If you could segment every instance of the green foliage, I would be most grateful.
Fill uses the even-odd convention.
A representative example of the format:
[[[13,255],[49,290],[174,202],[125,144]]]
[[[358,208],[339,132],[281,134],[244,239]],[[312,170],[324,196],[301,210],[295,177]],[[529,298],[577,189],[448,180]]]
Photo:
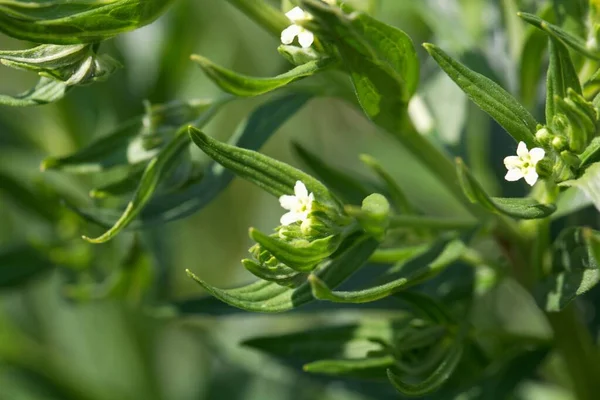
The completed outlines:
[[[20,85],[21,72],[32,90],[0,98],[0,146],[0,396],[18,399],[64,398],[74,400],[195,398],[357,400],[415,397],[438,399],[535,398],[534,390],[585,400],[597,398],[599,352],[592,335],[600,323],[594,312],[600,279],[600,94],[600,2],[583,0],[418,2],[359,0],[232,0],[203,4],[165,0],[0,0],[0,44],[0,63],[10,69],[1,89],[9,93]],[[276,364],[233,347],[239,343],[278,360]],[[235,287],[239,270],[256,281]],[[299,39],[277,46],[284,29]],[[159,22],[133,35],[120,35],[149,25],[165,13]],[[244,311],[290,315],[250,317]],[[320,374],[319,380],[305,380],[304,374]],[[203,100],[182,100],[200,92]],[[529,187],[512,181],[525,176]],[[212,53],[220,65],[200,55]],[[34,110],[13,108],[49,104]],[[33,43],[28,49],[15,39]]]

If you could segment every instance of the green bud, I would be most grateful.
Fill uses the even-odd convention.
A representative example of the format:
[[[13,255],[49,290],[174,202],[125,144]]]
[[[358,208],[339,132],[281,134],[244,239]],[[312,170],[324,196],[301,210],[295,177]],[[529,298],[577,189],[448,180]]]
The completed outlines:
[[[555,150],[560,151],[561,151],[567,148],[568,144],[568,142],[566,138],[562,136],[554,136],[551,141],[551,145]]]
[[[548,127],[542,127],[537,130],[537,131],[535,135],[537,141],[545,147],[549,146],[551,142],[553,139],[553,134],[550,132]]]
[[[560,158],[565,161],[568,165],[574,168],[578,168],[580,166],[581,162],[580,158],[575,154],[567,150],[565,150],[560,153]]]

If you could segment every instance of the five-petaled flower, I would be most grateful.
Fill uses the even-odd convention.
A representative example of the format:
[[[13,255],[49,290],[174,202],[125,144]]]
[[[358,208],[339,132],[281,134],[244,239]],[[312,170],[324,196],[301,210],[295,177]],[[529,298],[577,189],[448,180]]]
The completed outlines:
[[[298,43],[304,48],[310,47],[314,41],[314,34],[296,23],[311,20],[313,16],[299,7],[295,7],[285,14],[292,23],[292,24],[281,32],[281,43],[288,45],[292,43],[297,36],[298,38]]]
[[[305,224],[309,219],[309,214],[311,213],[314,199],[314,193],[309,194],[307,188],[301,181],[297,181],[294,187],[294,195],[282,195],[279,199],[280,204],[285,209],[290,211],[283,215],[280,220],[280,223],[285,226],[299,221]]]
[[[506,181],[516,181],[522,178],[531,186],[535,184],[538,178],[538,174],[536,168],[537,163],[545,157],[545,151],[541,148],[536,147],[529,150],[527,149],[527,145],[522,141],[518,143],[517,156],[509,156],[504,159],[504,163],[508,171],[505,177]]]

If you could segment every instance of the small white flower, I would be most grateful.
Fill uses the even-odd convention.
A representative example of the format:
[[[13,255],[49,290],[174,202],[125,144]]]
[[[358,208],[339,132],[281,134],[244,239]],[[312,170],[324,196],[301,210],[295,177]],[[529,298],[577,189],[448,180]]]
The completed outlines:
[[[539,161],[543,159],[545,155],[545,151],[541,148],[535,147],[528,151],[526,144],[522,141],[518,143],[517,156],[509,156],[504,159],[504,164],[508,171],[505,177],[506,181],[516,181],[522,178],[531,186],[535,184],[538,178],[538,175],[536,171],[536,166]]]
[[[309,194],[307,188],[301,181],[297,181],[294,188],[294,195],[284,195],[279,198],[280,205],[289,212],[285,214],[281,217],[280,222],[283,226],[289,225],[295,222],[301,221],[303,224],[309,220],[308,216],[312,210],[312,206],[314,199],[314,193]]]
[[[312,19],[312,15],[306,12],[299,7],[295,7],[285,14],[292,23],[292,24],[281,32],[281,41],[283,44],[288,45],[292,43],[296,37],[298,37],[298,41],[302,48],[307,48],[311,46],[314,41],[314,34],[297,23]]]

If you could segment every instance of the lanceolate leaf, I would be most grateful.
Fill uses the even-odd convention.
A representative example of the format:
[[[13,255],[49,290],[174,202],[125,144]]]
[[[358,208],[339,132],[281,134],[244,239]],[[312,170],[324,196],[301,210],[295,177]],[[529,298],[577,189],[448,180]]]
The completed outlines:
[[[309,62],[299,66],[283,74],[270,78],[259,78],[242,75],[214,64],[210,60],[198,55],[194,55],[190,58],[199,65],[212,81],[224,91],[231,94],[242,97],[250,97],[264,94],[284,86],[296,80],[310,76],[332,66],[333,62],[333,58],[325,58]]]
[[[596,60],[600,60],[600,53],[599,51],[588,48],[584,40],[567,32],[561,28],[546,21],[535,15],[523,12],[518,14],[522,19],[545,32],[552,37],[560,41],[567,46],[583,55]]]
[[[222,301],[233,306],[249,311],[262,312],[281,312],[293,309],[314,300],[309,283],[305,282],[301,285],[295,288],[284,287],[272,282],[260,281],[240,288],[227,290],[215,288],[188,271],[188,275],[194,279],[207,291]],[[336,287],[365,263],[376,248],[378,244],[375,240],[364,237],[360,238],[337,257],[328,262],[315,275],[332,287]]]
[[[588,146],[580,156],[581,162],[580,168],[583,168],[587,166],[600,161],[600,137],[596,137],[598,138],[594,138]]]
[[[388,377],[391,382],[396,388],[400,392],[407,396],[416,397],[420,397],[432,393],[441,387],[450,377],[456,368],[463,354],[463,346],[462,341],[456,339],[439,365],[430,375],[420,382],[414,383],[407,381],[405,377],[397,375],[392,369],[388,369]]]
[[[501,198],[488,196],[481,186],[475,179],[462,161],[463,160],[457,159],[457,169],[460,183],[466,196],[471,202],[479,204],[491,212],[498,213],[521,219],[531,219],[544,218],[553,213],[556,209],[555,204],[542,204],[531,198]]]
[[[547,78],[546,119],[546,123],[550,124],[554,116],[557,112],[557,108],[555,95],[562,99],[567,97],[567,89],[571,87],[578,95],[582,93],[581,85],[569,53],[566,47],[558,40],[550,38],[549,47],[549,57],[550,59]]]
[[[425,48],[438,64],[448,75],[467,95],[470,99],[493,118],[517,141],[522,141],[533,146],[537,123],[534,117],[506,91],[496,83],[486,77],[471,70],[452,58],[436,46],[431,44],[424,44]]]
[[[314,296],[319,299],[343,303],[358,303],[375,301],[391,295],[396,292],[406,289],[422,282],[426,279],[436,275],[449,265],[457,260],[463,253],[464,249],[464,245],[460,239],[453,239],[451,240],[444,240],[434,246],[426,252],[412,259],[402,266],[399,272],[390,276],[391,281],[374,287],[355,291],[333,291],[316,274],[309,277]]]
[[[97,2],[75,2],[64,0],[56,0],[37,2],[6,0],[0,0],[0,30],[12,37],[37,43],[69,44],[90,43],[102,41],[118,34],[136,29],[150,23],[161,15],[172,0],[113,0]]]
[[[339,209],[339,204],[326,187],[316,179],[301,171],[286,164],[254,151],[226,144],[209,137],[197,129],[191,127],[190,135],[194,143],[203,151],[214,160],[239,176],[255,184],[270,193],[278,197],[291,194],[296,181],[301,181],[305,184],[309,191],[314,193],[315,199],[322,204]]]
[[[42,77],[38,82],[34,88],[24,93],[15,96],[5,95],[0,95],[0,105],[4,105],[17,107],[21,107],[41,105],[51,103],[59,100],[63,98],[69,88],[68,84],[46,77]]]

